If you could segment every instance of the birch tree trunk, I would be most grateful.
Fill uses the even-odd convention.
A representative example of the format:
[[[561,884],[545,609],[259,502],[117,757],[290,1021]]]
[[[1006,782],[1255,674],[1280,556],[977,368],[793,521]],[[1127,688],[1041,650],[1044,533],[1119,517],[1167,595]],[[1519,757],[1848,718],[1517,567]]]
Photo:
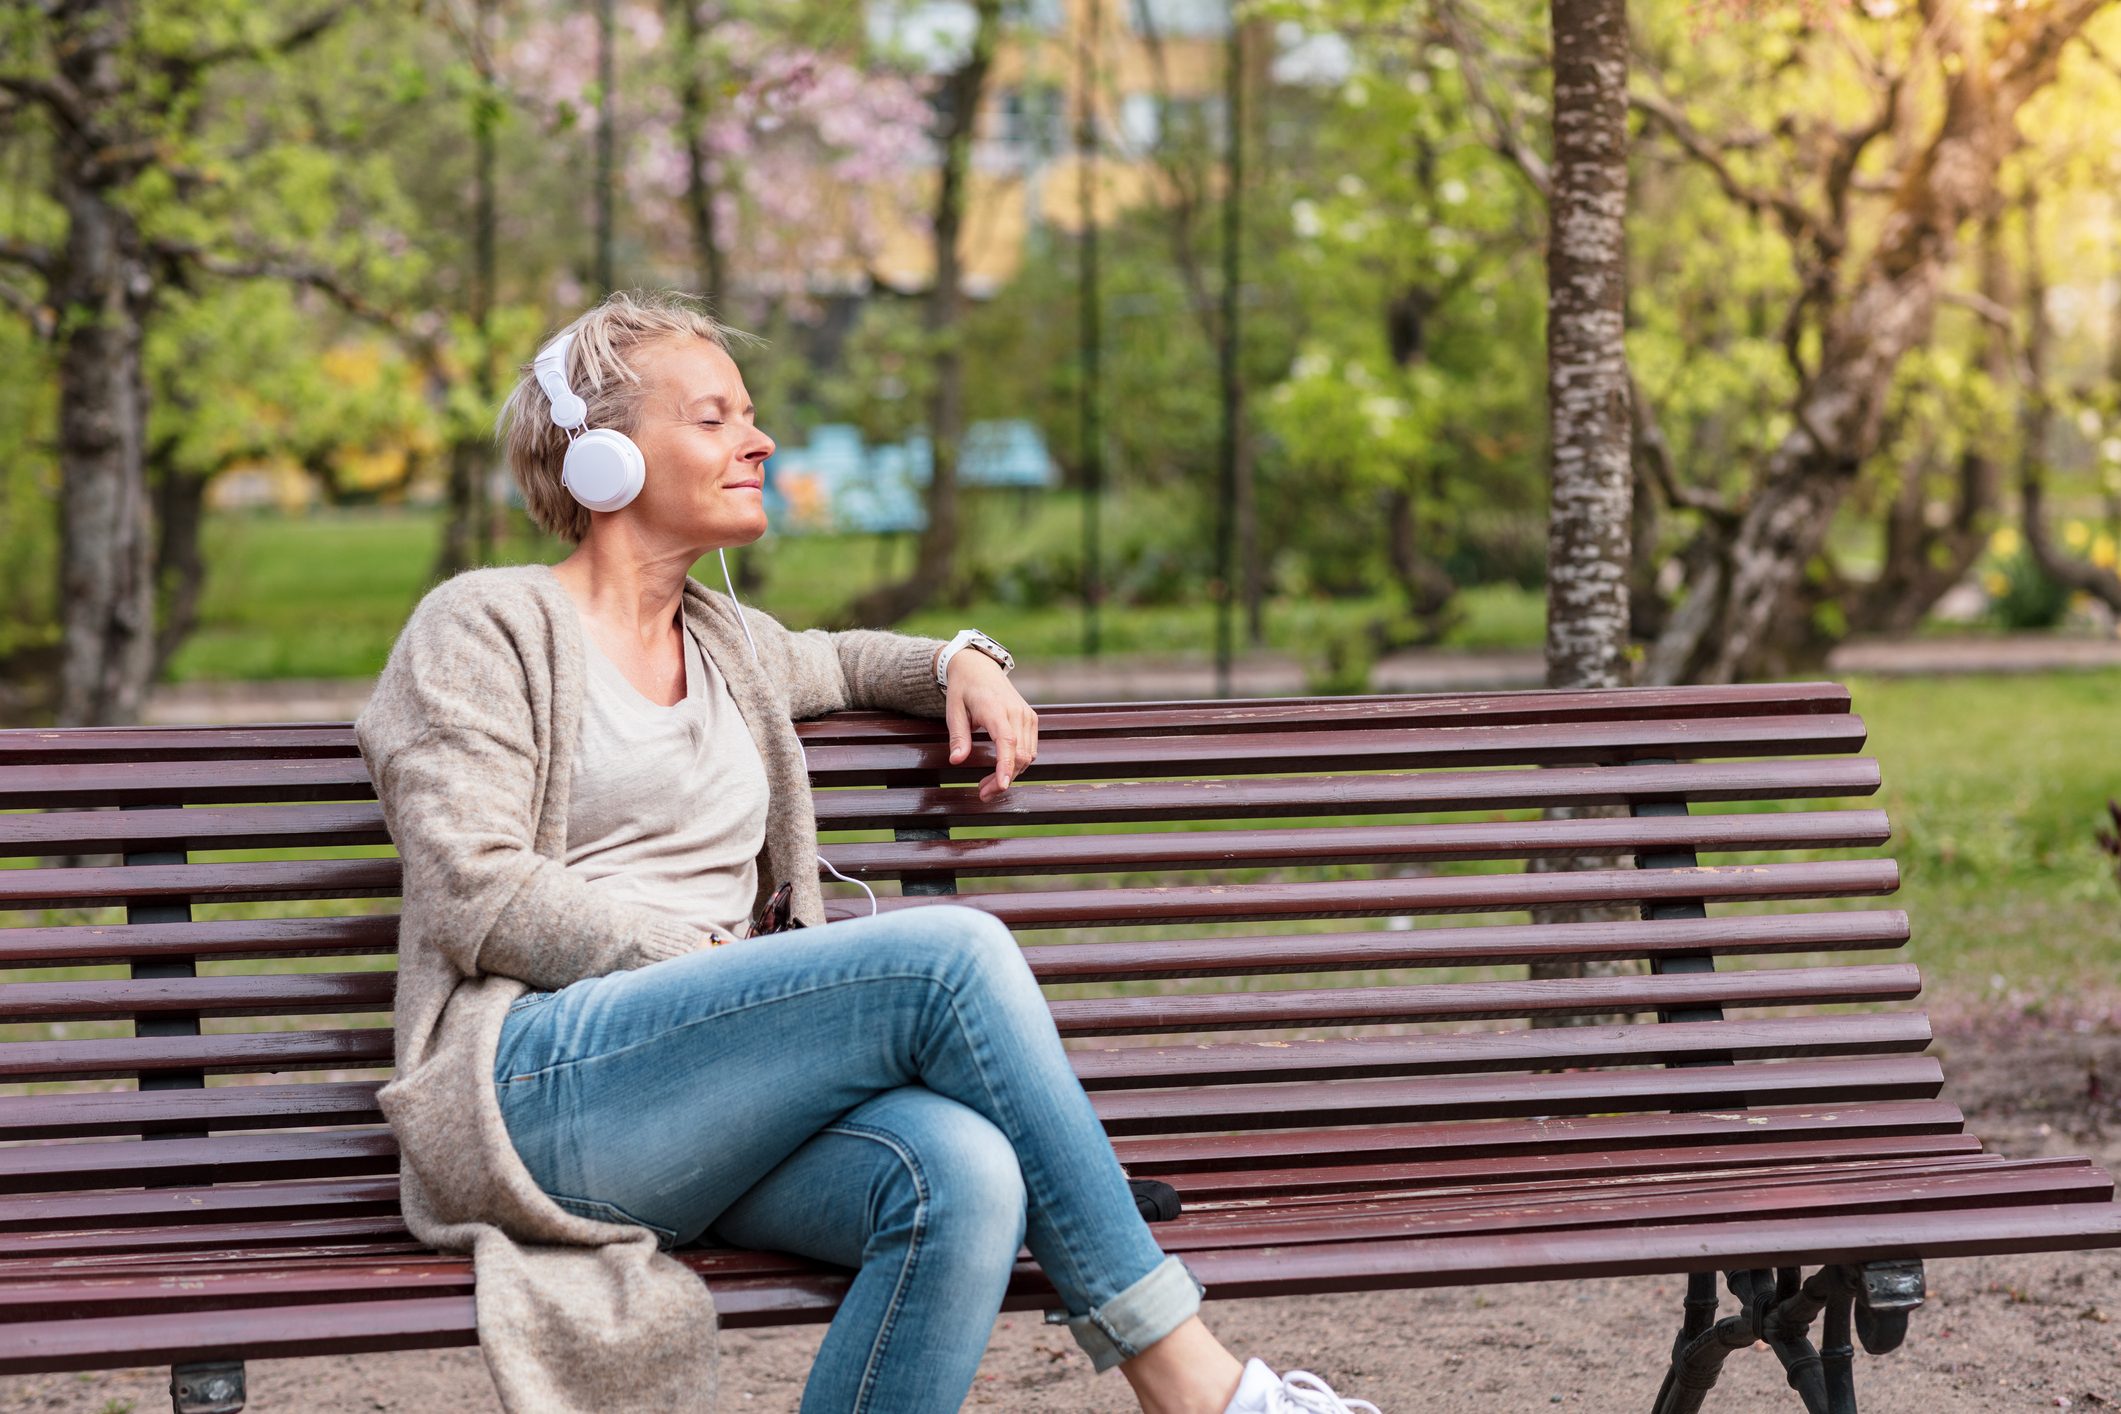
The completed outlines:
[[[1629,375],[1623,339],[1626,285],[1624,227],[1627,202],[1627,32],[1624,0],[1553,0],[1554,91],[1549,230],[1548,394],[1551,448],[1546,654],[1547,684],[1557,688],[1611,688],[1627,681],[1633,490]],[[1616,867],[1619,861],[1595,856],[1533,860],[1532,873]],[[1535,922],[1625,917],[1625,910],[1534,910]],[[1583,976],[1585,963],[1533,964],[1533,977]],[[1589,1024],[1601,1017],[1566,1019]]]
[[[1551,472],[1545,655],[1549,687],[1603,688],[1625,683],[1632,500],[1630,389],[1623,335],[1625,298],[1624,223],[1627,200],[1627,64],[1625,0],[1555,0],[1553,7],[1554,76],[1554,148],[1550,210],[1548,356]]]

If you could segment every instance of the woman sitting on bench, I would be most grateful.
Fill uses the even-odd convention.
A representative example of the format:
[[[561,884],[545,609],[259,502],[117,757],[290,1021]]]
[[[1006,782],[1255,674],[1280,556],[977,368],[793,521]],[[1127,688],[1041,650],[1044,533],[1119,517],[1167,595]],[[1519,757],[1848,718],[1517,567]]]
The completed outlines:
[[[824,923],[814,811],[793,719],[859,706],[945,717],[953,763],[986,731],[997,756],[979,796],[993,799],[1037,756],[1037,718],[1007,680],[1007,653],[971,631],[946,644],[877,631],[796,633],[689,578],[698,557],[763,535],[762,466],[775,444],[758,427],[724,327],[677,298],[617,295],[571,324],[542,351],[503,412],[508,457],[534,520],[577,548],[559,564],[472,570],[430,590],[401,634],[355,730],[405,867],[396,1016],[399,1067],[380,1099],[400,1143],[405,1217],[421,1241],[475,1255],[479,1335],[503,1401],[511,1410],[699,1410],[713,1403],[715,1315],[707,1286],[667,1252],[702,1239],[800,1254],[856,1270],[807,1380],[802,1410],[924,1414],[958,1409],[970,1388],[1023,1242],[1059,1292],[1064,1320],[1099,1372],[1117,1365],[1151,1414],[1361,1410],[1300,1370],[1285,1377],[1229,1354],[1197,1317],[1203,1287],[1153,1239],[1009,929],[977,909],[932,905]]]

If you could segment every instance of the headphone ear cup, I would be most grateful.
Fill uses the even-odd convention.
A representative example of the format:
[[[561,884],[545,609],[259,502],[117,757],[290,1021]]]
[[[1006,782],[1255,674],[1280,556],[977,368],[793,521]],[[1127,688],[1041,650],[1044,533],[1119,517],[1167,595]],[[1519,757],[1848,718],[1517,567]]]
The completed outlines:
[[[614,511],[627,505],[637,496],[645,483],[645,459],[635,443],[622,433],[609,429],[594,429],[572,439],[563,462],[563,483],[577,501],[592,511]]]

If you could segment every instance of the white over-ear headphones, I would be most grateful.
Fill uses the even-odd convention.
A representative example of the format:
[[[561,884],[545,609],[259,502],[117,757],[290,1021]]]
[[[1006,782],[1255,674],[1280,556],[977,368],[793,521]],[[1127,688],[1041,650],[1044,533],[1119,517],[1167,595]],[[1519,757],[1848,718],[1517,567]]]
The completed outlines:
[[[615,511],[631,503],[645,483],[645,460],[639,448],[628,436],[613,429],[583,429],[587,404],[568,386],[566,366],[574,335],[570,330],[557,336],[534,358],[533,374],[548,397],[552,422],[569,434],[569,444],[563,462],[562,483],[579,503],[594,511]]]

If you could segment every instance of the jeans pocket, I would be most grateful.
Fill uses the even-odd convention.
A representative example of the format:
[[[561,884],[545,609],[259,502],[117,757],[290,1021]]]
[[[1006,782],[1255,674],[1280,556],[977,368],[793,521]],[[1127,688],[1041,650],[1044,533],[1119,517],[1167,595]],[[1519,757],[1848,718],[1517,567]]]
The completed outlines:
[[[532,990],[514,1000],[508,1008],[508,1014],[513,1014],[529,1006],[547,1000],[555,994],[548,991]]]
[[[675,1231],[640,1219],[613,1204],[599,1200],[581,1199],[547,1192],[546,1196],[562,1209],[576,1216],[597,1221],[644,1228],[656,1234],[659,1248],[666,1252],[673,1250],[676,1242]]]

